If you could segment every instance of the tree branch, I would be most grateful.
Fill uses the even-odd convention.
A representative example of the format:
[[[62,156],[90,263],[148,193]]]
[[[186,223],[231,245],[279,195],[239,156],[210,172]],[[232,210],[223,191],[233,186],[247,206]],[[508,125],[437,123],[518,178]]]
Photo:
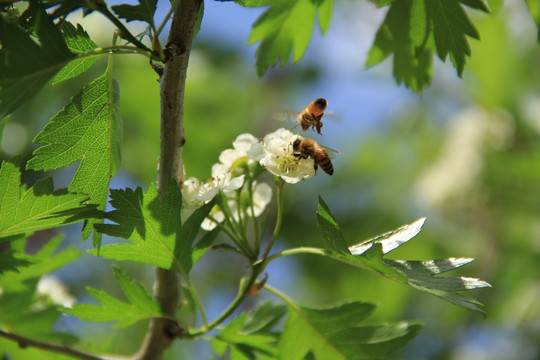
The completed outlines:
[[[112,357],[95,355],[83,352],[73,348],[66,345],[55,344],[33,339],[20,335],[4,331],[5,330],[0,329],[0,336],[17,342],[21,348],[29,347],[33,347],[49,351],[63,354],[68,355],[74,358],[85,360],[100,360],[127,359],[124,357],[110,356]]]
[[[182,148],[185,142],[183,123],[184,93],[189,58],[194,27],[202,0],[178,0],[173,16],[167,45],[164,51],[167,57],[160,83],[161,111],[161,142],[158,179],[158,188],[159,196],[163,199],[173,179],[181,186],[185,176],[182,155]],[[173,340],[181,335],[183,331],[175,320],[159,318],[153,318],[150,322],[148,331],[141,347],[134,358],[142,360],[160,359]],[[154,294],[164,313],[168,315],[174,316],[179,300],[179,291],[177,274],[173,271],[157,268]]]

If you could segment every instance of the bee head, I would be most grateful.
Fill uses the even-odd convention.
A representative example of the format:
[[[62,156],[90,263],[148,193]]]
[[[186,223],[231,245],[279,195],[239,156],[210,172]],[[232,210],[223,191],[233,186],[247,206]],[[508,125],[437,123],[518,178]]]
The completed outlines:
[[[293,145],[293,150],[294,152],[298,151],[299,147],[300,144],[302,140],[298,138],[295,140],[294,141],[292,145]]]
[[[327,100],[323,98],[319,98],[315,100],[316,107],[317,106],[320,110],[324,110],[327,106]]]

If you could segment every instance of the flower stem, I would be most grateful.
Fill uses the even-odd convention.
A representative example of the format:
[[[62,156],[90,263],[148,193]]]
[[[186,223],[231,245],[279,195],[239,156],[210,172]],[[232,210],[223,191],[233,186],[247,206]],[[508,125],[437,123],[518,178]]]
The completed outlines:
[[[257,277],[260,273],[260,262],[259,265],[252,265],[250,275],[247,281],[241,282],[240,289],[236,297],[226,310],[213,321],[205,328],[194,330],[185,336],[191,337],[195,337],[203,334],[216,327],[233,313],[238,307],[242,302],[247,295],[250,289],[256,281]]]
[[[258,256],[260,249],[261,238],[260,237],[258,224],[256,220],[254,208],[253,189],[252,182],[250,181],[248,188],[249,203],[250,205],[252,216],[251,215],[254,234],[254,251],[257,256]]]
[[[276,222],[271,240],[266,249],[262,257],[262,261],[264,262],[268,256],[270,251],[274,244],[280,231],[282,222],[283,215],[282,192],[283,181],[278,185],[277,192],[277,217]]]

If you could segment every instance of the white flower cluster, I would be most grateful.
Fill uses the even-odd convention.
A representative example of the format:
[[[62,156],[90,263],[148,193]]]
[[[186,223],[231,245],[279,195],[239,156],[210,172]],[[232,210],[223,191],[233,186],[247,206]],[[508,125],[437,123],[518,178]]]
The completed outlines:
[[[212,178],[205,182],[192,177],[188,178],[183,184],[182,192],[183,196],[182,218],[187,219],[197,208],[210,201],[221,191],[226,196],[229,209],[236,221],[242,221],[245,216],[256,217],[262,214],[272,197],[272,190],[269,184],[258,182],[250,177],[249,185],[245,186],[246,176],[251,176],[256,172],[255,168],[260,165],[272,174],[281,178],[286,182],[293,184],[315,175],[314,160],[310,158],[306,159],[301,159],[293,155],[293,142],[300,137],[290,131],[283,128],[268,134],[261,141],[250,134],[240,134],[233,143],[233,148],[224,150],[219,157],[219,162],[212,166]],[[226,219],[223,210],[216,206],[211,211],[211,216],[204,220],[201,227],[206,230],[211,230],[217,226],[216,222],[221,222]]]
[[[301,159],[293,155],[293,144],[295,140],[302,137],[294,134],[289,130],[281,128],[271,133],[267,134],[261,142],[253,145],[248,153],[249,158],[256,160],[272,174],[281,177],[285,182],[293,184],[305,179],[315,176],[314,162],[313,158]]]

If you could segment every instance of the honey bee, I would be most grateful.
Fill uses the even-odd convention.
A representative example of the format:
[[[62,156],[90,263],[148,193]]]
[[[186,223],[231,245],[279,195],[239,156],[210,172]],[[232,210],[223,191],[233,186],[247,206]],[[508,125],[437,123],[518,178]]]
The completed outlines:
[[[305,131],[311,126],[312,129],[316,129],[317,133],[322,136],[321,129],[323,125],[321,120],[328,103],[326,99],[322,98],[317,98],[310,103],[299,115],[297,120],[298,124],[303,128],[301,129]]]
[[[323,171],[332,176],[334,171],[329,153],[339,153],[332,149],[320,145],[313,140],[309,139],[303,139],[297,138],[293,143],[293,156],[300,159],[308,159],[310,156],[314,161],[314,166],[315,172],[319,165]]]

